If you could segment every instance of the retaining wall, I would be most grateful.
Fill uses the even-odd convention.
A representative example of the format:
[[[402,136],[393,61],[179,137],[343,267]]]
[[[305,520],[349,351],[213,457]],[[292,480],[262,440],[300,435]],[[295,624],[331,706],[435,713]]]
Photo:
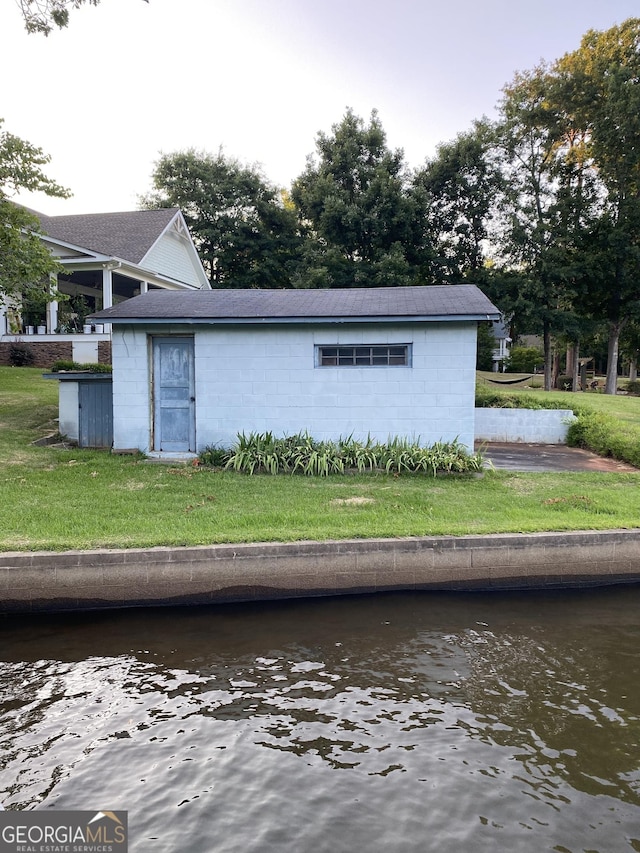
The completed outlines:
[[[0,554],[0,612],[32,612],[225,602],[405,590],[496,590],[607,585],[640,581],[640,530],[476,536],[227,545],[193,547]]]
[[[566,444],[569,423],[574,417],[572,410],[540,410],[489,408],[475,408],[475,439],[483,441],[552,444]]]

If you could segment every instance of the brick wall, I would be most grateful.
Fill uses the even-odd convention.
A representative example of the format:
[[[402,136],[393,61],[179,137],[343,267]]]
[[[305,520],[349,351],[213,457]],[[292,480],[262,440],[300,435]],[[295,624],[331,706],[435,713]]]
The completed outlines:
[[[21,345],[28,346],[34,355],[33,367],[50,368],[53,363],[58,360],[73,360],[73,347],[71,341],[20,341]],[[98,342],[98,362],[104,364],[111,364],[111,342],[104,340]],[[13,342],[0,342],[0,366],[7,366],[11,365],[10,356],[10,349]]]
[[[68,360],[72,360],[72,344],[70,341],[56,342],[47,342],[23,342],[33,352],[34,358],[32,366],[36,367],[49,368],[57,360],[63,359]],[[0,345],[0,365],[7,366],[11,364],[10,357],[10,349],[13,344],[10,342],[2,342]]]

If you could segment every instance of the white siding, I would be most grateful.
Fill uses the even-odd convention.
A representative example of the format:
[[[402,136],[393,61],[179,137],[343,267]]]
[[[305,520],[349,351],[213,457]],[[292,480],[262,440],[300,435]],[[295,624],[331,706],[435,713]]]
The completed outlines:
[[[174,232],[166,232],[147,254],[143,260],[144,268],[187,284],[200,288],[201,282],[194,267],[192,255],[187,247],[185,238]]]
[[[473,448],[476,340],[476,323],[450,323],[403,325],[364,324],[320,327],[201,327],[195,332],[196,436],[198,451],[211,444],[230,447],[239,432],[272,430],[277,436],[306,430],[318,439],[348,436],[385,440],[392,435],[413,438],[424,444],[457,438],[469,449]],[[114,447],[149,450],[151,438],[150,372],[147,333],[154,330],[115,327],[113,335],[114,395]],[[315,367],[314,345],[411,343],[412,367]],[[170,332],[183,335],[186,330],[176,325]],[[167,335],[166,326],[156,333]]]

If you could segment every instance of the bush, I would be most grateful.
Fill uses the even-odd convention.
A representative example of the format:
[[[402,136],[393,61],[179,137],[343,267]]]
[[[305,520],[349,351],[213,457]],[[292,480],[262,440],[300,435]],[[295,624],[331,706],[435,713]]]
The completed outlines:
[[[198,457],[200,464],[211,467],[221,468],[225,466],[231,456],[231,452],[230,450],[211,445],[206,447],[199,455]]]
[[[229,452],[210,446],[199,457],[200,464],[226,468],[245,473],[286,473],[318,476],[355,471],[362,473],[369,471],[381,471],[387,473],[427,473],[434,476],[440,473],[469,473],[483,470],[482,454],[470,454],[457,442],[438,442],[430,447],[423,447],[417,443],[398,438],[391,439],[385,444],[375,442],[370,438],[363,442],[350,437],[331,441],[317,441],[306,433],[277,438],[270,432],[261,433],[239,434],[234,448]]]
[[[556,389],[564,391],[572,391],[573,387],[573,377],[569,375],[559,375],[556,380]]]
[[[534,410],[549,409],[568,409],[566,401],[556,400],[551,400],[519,392],[510,392],[496,389],[483,385],[478,385],[476,389],[475,405],[479,408],[517,408]]]
[[[602,456],[611,457],[628,463],[640,468],[640,446],[633,436],[629,436],[627,432],[617,419],[599,412],[584,410],[575,411],[577,418],[569,426],[567,438],[568,445],[587,449]]]
[[[636,395],[640,395],[640,380],[631,380],[623,385],[620,389],[626,391],[631,394]]]
[[[80,363],[70,360],[56,360],[51,367],[51,372],[78,371],[98,373],[112,373],[112,365],[108,364],[94,363]]]
[[[11,343],[9,350],[9,360],[11,365],[17,367],[28,366],[32,365],[35,360],[33,350],[29,345],[20,343]]]
[[[527,347],[515,346],[510,349],[509,357],[504,361],[504,367],[505,371],[515,373],[533,373],[544,367],[544,355],[542,351],[535,347]]]

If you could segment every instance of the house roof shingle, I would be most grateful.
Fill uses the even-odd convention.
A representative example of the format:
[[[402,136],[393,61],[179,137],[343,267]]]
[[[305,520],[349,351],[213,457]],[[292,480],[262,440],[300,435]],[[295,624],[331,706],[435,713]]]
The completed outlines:
[[[140,263],[149,250],[178,212],[177,208],[108,213],[70,215],[49,217],[38,213],[42,231],[46,235],[66,243],[136,264]]]
[[[267,322],[390,318],[397,319],[498,319],[500,313],[476,285],[441,285],[408,287],[296,290],[218,290],[189,292],[156,290],[127,300],[93,315],[97,319],[107,322],[205,322],[260,321]]]

